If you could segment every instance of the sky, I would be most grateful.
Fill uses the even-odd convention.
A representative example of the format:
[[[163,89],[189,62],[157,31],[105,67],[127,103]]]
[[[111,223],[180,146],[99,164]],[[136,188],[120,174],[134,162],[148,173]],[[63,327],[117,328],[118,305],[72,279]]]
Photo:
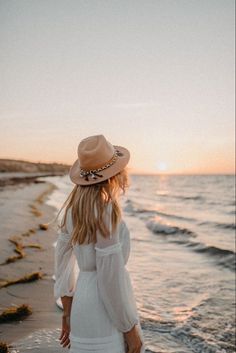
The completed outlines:
[[[69,0],[0,0],[0,80],[1,84],[0,105],[0,158],[10,158],[28,160],[36,162],[59,162],[71,164],[77,159],[77,146],[82,139],[92,135],[103,134],[112,144],[124,146],[130,150],[131,156],[129,167],[133,173],[170,173],[191,174],[234,173],[234,116],[235,112],[234,33],[234,0]]]

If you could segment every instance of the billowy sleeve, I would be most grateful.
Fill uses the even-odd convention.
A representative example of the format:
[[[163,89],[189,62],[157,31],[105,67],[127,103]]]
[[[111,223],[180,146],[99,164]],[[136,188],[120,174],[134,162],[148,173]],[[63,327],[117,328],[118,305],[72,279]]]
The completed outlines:
[[[128,231],[128,227],[117,227],[118,230],[113,234],[110,233],[110,237],[105,238],[97,231],[97,241],[95,245],[98,288],[101,298],[110,318],[117,329],[123,333],[131,330],[134,325],[138,324],[138,316],[136,304],[132,286],[128,271],[125,266],[125,262],[122,250],[122,245],[120,239],[120,231]],[[110,209],[106,215],[106,223],[107,221],[111,232],[111,224]]]
[[[73,247],[70,243],[71,233],[71,227],[68,226],[68,217],[70,217],[69,211],[67,217],[66,227],[58,232],[57,242],[55,247],[54,268],[55,272],[54,297],[57,299],[64,296],[73,296],[75,289],[79,271],[77,261],[74,253],[73,252]]]

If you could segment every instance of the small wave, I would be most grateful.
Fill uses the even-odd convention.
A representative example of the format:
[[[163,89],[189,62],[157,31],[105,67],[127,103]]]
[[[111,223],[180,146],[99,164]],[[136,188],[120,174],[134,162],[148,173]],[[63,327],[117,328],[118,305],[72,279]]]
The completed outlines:
[[[169,218],[181,220],[191,221],[192,222],[196,221],[196,219],[190,217],[186,217],[172,214],[165,213],[160,211],[155,211],[155,212],[157,215]]]
[[[216,288],[213,295],[208,295],[200,301],[200,303],[192,308],[192,315],[185,321],[183,325],[179,325],[173,329],[171,333],[174,337],[178,337],[182,341],[188,346],[192,348],[193,352],[225,353],[234,353],[235,341],[235,322],[231,312],[232,299],[223,296],[227,288]],[[224,312],[224,320],[219,314],[219,312]]]
[[[173,214],[162,212],[163,211],[151,210],[139,209],[135,211],[137,212],[135,213],[142,213],[140,214],[146,213],[150,215],[155,215],[171,219],[182,220],[193,222],[196,220],[193,218],[181,216]]]
[[[204,197],[200,196],[201,195],[198,195],[194,196],[179,196],[178,198],[183,200],[187,200],[200,201],[205,201]]]
[[[216,343],[211,343],[206,340],[198,334],[194,332],[193,331],[191,326],[189,325],[184,325],[184,326],[173,329],[170,334],[174,337],[183,342],[185,345],[193,350],[193,352],[200,353],[200,352],[213,353],[222,353],[227,352],[225,350],[221,350],[221,347]]]
[[[173,321],[169,321],[149,319],[143,319],[145,320],[141,320],[141,325],[143,329],[151,332],[166,333],[170,333],[175,327],[175,322]]]
[[[191,195],[187,196],[175,194],[167,193],[157,193],[157,196],[165,198],[169,198],[182,200],[186,200],[189,201],[187,200],[200,201],[205,201],[205,198],[203,196],[199,195]]]
[[[212,329],[201,328],[202,325],[196,326],[196,319],[191,318],[181,325],[175,321],[164,321],[144,319],[141,323],[142,329],[146,332],[157,335],[157,334],[164,335],[167,340],[171,340],[175,339],[183,344],[181,352],[187,351],[191,350],[191,352],[200,353],[226,353],[225,349],[226,345],[229,350],[226,351],[232,353],[232,344],[233,338],[229,335],[229,341],[223,341],[217,342],[218,339],[212,338]],[[161,343],[161,338],[159,340]]]
[[[217,260],[217,264],[233,271],[235,271],[235,267],[236,261],[235,252],[227,249],[223,249],[213,246],[209,246],[203,243],[199,242],[194,242],[187,240],[181,240],[176,239],[170,241],[173,242],[177,243],[181,245],[184,245],[190,248],[194,251],[198,253],[202,253],[210,256],[215,258]]]
[[[182,228],[175,226],[167,224],[160,223],[155,220],[151,220],[146,223],[147,228],[151,230],[155,234],[161,234],[166,236],[167,241],[181,245],[191,248],[194,252],[201,253],[208,255],[215,258],[217,260],[217,264],[229,269],[233,271],[235,270],[235,263],[236,261],[235,252],[230,250],[226,249],[219,248],[215,246],[211,246],[200,242],[195,242],[190,239],[197,236],[194,232],[186,228]],[[174,235],[174,238],[171,236]]]
[[[231,255],[235,256],[235,254],[233,251],[225,249],[223,249],[213,246],[206,246],[205,244],[201,243],[195,243],[197,244],[192,244],[190,245],[195,247],[194,251],[195,250],[196,252],[207,253],[211,255],[222,256],[226,256]]]
[[[126,206],[124,207],[124,211],[128,213],[137,214],[146,214],[150,216],[154,216],[156,215],[168,218],[182,220],[193,222],[197,220],[196,219],[188,217],[181,216],[173,214],[167,213],[161,211],[150,209],[146,208],[148,209],[141,208],[131,200],[127,200],[126,202]]]
[[[236,224],[234,223],[217,223],[216,226],[222,229],[228,229],[235,230],[236,228]]]
[[[163,234],[167,235],[174,234],[181,234],[186,236],[187,235],[194,237],[196,237],[196,234],[190,230],[186,228],[182,228],[177,226],[175,226],[168,224],[161,223],[155,220],[151,220],[146,223],[147,228],[151,230],[153,233],[158,234]]]
[[[223,223],[215,222],[208,221],[204,222],[200,222],[199,225],[212,225],[217,228],[224,229],[235,230],[236,228],[236,224],[234,223]]]
[[[144,213],[151,214],[155,214],[156,212],[157,211],[147,208],[148,209],[140,208],[138,204],[134,202],[129,199],[127,201],[126,199],[126,204],[124,208],[124,210],[125,212],[135,214],[133,213],[140,214]]]

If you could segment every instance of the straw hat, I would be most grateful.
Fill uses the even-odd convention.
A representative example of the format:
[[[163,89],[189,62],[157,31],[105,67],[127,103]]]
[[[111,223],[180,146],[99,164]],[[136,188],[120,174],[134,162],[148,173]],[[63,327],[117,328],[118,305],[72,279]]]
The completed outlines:
[[[77,152],[78,154],[78,159],[74,162],[69,171],[69,176],[73,183],[80,185],[89,185],[98,183],[108,179],[113,176],[119,173],[128,164],[130,157],[130,153],[126,148],[119,146],[113,145],[109,142],[106,139],[103,135],[94,135],[96,136],[91,136],[84,139],[79,143]]]

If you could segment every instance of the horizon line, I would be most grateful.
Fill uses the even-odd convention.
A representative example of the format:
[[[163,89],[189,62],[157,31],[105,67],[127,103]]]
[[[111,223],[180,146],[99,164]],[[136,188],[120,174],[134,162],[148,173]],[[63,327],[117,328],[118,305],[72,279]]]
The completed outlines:
[[[127,171],[130,175],[139,176],[187,176],[212,176],[216,175],[227,176],[235,176],[236,172],[221,172],[223,171],[215,172],[189,172],[165,172],[161,171],[153,172],[143,172],[132,170],[134,168],[129,168],[131,169]],[[68,164],[63,162],[58,162],[54,161],[52,162],[38,161],[34,161],[23,159],[17,159],[6,157],[0,157],[0,160],[9,160],[18,162],[22,162],[38,164],[61,164],[65,166],[71,167],[72,164]]]

